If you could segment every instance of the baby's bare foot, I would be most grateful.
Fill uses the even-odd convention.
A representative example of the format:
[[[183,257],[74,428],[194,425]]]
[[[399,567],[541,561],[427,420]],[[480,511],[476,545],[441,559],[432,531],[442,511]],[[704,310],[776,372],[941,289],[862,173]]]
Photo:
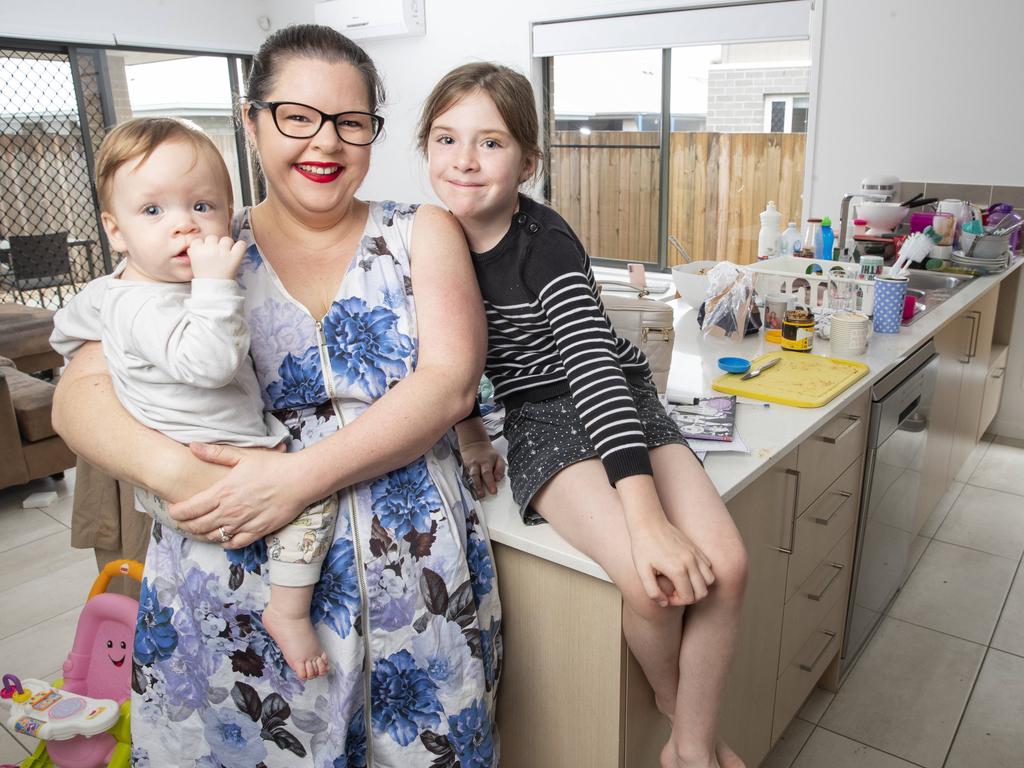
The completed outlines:
[[[264,627],[280,648],[289,666],[301,680],[309,680],[327,674],[329,667],[327,657],[321,646],[308,614],[289,616],[278,610],[272,601],[267,604],[262,616]]]

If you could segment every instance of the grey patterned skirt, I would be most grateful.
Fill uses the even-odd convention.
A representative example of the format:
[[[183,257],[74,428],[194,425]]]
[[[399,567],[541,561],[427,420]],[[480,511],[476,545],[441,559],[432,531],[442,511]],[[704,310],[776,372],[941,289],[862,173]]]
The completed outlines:
[[[547,522],[530,505],[533,498],[547,482],[565,467],[589,459],[598,458],[598,454],[568,394],[537,402],[527,402],[505,415],[504,435],[508,443],[508,470],[513,498],[519,506],[524,523],[531,525]],[[649,450],[667,444],[678,444],[689,448],[677,425],[666,412],[653,385],[628,384],[635,403]]]

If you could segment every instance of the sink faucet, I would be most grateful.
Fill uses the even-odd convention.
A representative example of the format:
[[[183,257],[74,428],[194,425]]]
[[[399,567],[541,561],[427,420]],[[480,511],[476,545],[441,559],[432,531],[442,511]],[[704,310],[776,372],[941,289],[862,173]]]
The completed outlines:
[[[889,201],[890,195],[875,193],[859,192],[857,193],[846,193],[842,199],[841,203],[840,216],[841,223],[840,227],[839,240],[840,254],[846,256],[846,249],[847,235],[849,220],[849,207],[851,202],[854,197],[858,197],[864,200],[870,200],[884,202]]]

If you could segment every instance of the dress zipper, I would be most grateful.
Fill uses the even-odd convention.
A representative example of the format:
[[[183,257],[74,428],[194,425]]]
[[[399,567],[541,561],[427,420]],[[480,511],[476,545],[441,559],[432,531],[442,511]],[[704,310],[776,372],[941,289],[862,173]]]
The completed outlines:
[[[360,603],[363,633],[364,655],[363,672],[364,694],[364,717],[365,723],[367,768],[373,768],[374,764],[371,711],[371,657],[369,637],[370,632],[368,602],[368,590],[366,585],[357,514],[353,488],[349,486],[345,491],[348,501],[350,522],[360,594]],[[337,403],[333,384],[325,334],[321,319],[315,322],[318,335],[318,345],[326,390],[334,411],[342,426],[346,425],[342,410]]]

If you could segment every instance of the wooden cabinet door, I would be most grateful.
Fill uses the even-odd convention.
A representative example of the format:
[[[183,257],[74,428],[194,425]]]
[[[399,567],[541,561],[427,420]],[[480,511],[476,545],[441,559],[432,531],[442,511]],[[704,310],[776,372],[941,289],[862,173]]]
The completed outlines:
[[[950,474],[955,477],[977,444],[982,405],[989,364],[996,310],[998,302],[998,286],[975,301],[965,312],[971,332],[967,348],[960,359],[963,363],[963,376],[958,403],[955,433],[950,462]]]
[[[796,449],[727,504],[746,544],[748,556],[748,579],[738,646],[723,704],[721,728],[722,738],[751,766],[758,766],[771,747],[772,725],[789,555],[782,550],[792,550],[797,498]]]

